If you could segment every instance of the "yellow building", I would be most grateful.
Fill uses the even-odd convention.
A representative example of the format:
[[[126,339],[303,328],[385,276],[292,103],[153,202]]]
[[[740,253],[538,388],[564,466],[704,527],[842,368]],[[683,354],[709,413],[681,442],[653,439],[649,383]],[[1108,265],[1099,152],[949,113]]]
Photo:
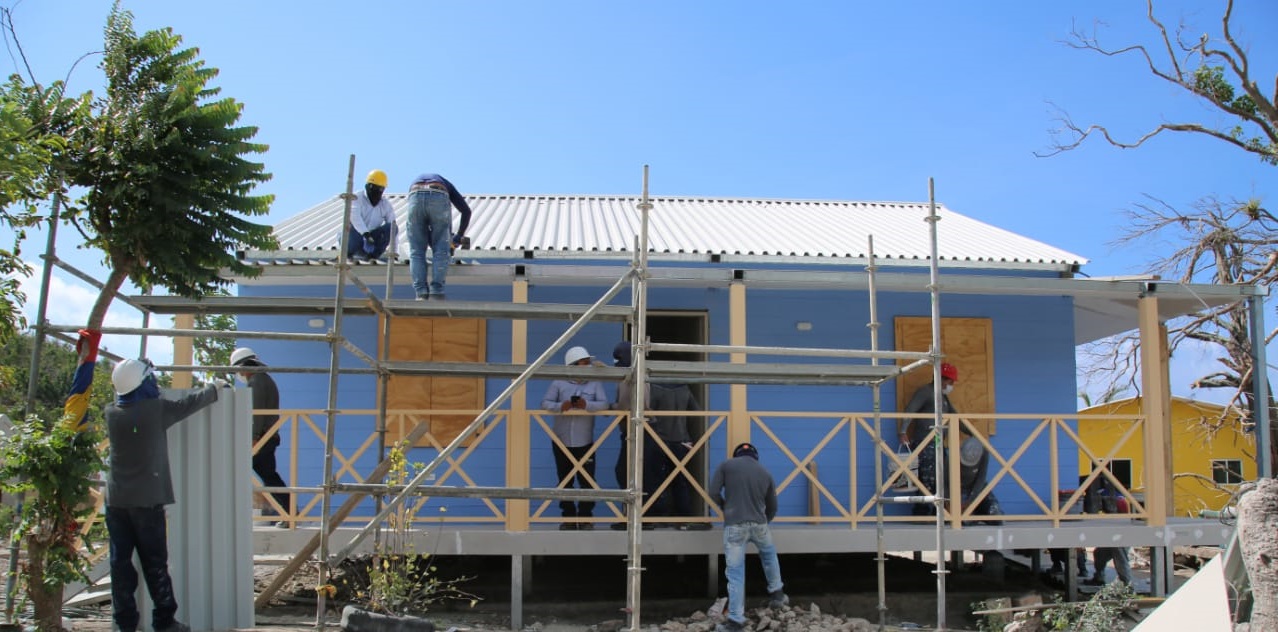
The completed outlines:
[[[1172,458],[1175,515],[1196,517],[1201,509],[1220,510],[1241,481],[1256,479],[1254,436],[1243,430],[1238,410],[1214,404],[1176,397],[1171,400]],[[1123,442],[1112,455],[1111,470],[1117,479],[1136,491],[1145,487],[1142,440],[1139,430],[1128,435],[1136,417],[1142,415],[1142,398],[1129,398],[1091,407],[1080,411],[1079,428],[1080,437],[1085,445],[1092,446],[1095,457],[1103,459],[1117,442]],[[1091,460],[1080,451],[1079,475],[1084,476],[1091,472]],[[1104,416],[1109,418],[1086,418],[1089,416]]]

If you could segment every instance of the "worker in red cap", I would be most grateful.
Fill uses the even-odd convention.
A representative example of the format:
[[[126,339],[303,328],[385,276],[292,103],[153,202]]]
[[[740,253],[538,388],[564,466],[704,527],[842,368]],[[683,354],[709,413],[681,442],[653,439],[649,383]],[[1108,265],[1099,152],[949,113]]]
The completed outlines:
[[[897,420],[897,432],[899,442],[912,448],[925,439],[936,423],[934,417],[902,419]],[[929,493],[940,494],[940,490],[936,489],[936,474],[938,465],[934,449],[923,449],[918,456],[918,478]],[[932,381],[916,389],[902,413],[934,414],[936,410],[934,396],[935,389]],[[942,414],[953,414],[957,412],[948,398],[958,380],[958,370],[953,364],[941,363],[942,387]],[[934,506],[925,504],[915,504],[913,510],[914,515],[934,515],[935,511]]]

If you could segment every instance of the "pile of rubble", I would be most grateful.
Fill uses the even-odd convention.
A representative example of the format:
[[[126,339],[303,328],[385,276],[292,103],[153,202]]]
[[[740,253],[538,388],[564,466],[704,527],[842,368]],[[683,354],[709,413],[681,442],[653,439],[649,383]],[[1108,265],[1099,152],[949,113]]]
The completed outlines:
[[[805,607],[795,606],[783,606],[779,608],[760,608],[747,611],[748,622],[745,630],[760,632],[870,632],[878,628],[865,619],[823,613],[816,604],[812,603]],[[651,625],[647,629],[653,632],[712,632],[722,619],[701,610],[688,617],[672,619],[659,625]],[[616,632],[625,628],[626,624],[623,620],[611,620],[589,627],[590,632]]]

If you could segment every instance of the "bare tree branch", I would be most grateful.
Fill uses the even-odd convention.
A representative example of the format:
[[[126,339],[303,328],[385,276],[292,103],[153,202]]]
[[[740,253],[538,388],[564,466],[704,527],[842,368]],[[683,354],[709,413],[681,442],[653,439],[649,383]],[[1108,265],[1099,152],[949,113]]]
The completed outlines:
[[[1190,43],[1182,39],[1185,28],[1181,27],[1173,38],[1162,21],[1155,15],[1153,0],[1147,0],[1147,18],[1157,31],[1166,58],[1160,62],[1144,45],[1137,44],[1115,49],[1102,45],[1097,34],[1100,24],[1094,24],[1091,32],[1081,31],[1075,26],[1065,44],[1076,49],[1091,51],[1109,57],[1137,54],[1143,58],[1150,74],[1175,85],[1237,120],[1239,124],[1231,127],[1219,127],[1191,122],[1166,121],[1133,140],[1122,140],[1114,136],[1107,127],[1097,124],[1084,126],[1074,122],[1068,114],[1054,105],[1060,129],[1052,130],[1053,141],[1050,150],[1034,152],[1036,156],[1047,157],[1075,149],[1093,135],[1101,136],[1109,145],[1125,149],[1138,147],[1165,131],[1198,134],[1218,139],[1259,157],[1264,162],[1278,166],[1278,76],[1276,76],[1274,96],[1267,99],[1251,76],[1251,68],[1247,52],[1234,38],[1229,26],[1233,16],[1233,0],[1228,0],[1222,19],[1221,39],[1225,42],[1225,49],[1211,47],[1212,40],[1207,34]],[[1177,48],[1185,54],[1184,60],[1177,57]]]

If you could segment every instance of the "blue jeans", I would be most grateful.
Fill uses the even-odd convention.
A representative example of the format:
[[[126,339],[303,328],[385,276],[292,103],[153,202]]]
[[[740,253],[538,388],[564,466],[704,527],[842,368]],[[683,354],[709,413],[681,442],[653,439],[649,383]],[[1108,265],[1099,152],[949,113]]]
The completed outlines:
[[[410,251],[409,264],[413,287],[418,297],[424,297],[431,294],[443,295],[447,270],[451,257],[451,203],[445,191],[427,190],[410,192],[407,223],[408,239]],[[428,247],[432,250],[431,275],[428,285],[425,252]]]
[[[164,507],[158,505],[151,507],[107,507],[105,520],[108,531],[110,548],[109,552],[113,617],[116,627],[123,632],[133,632],[138,629],[140,617],[135,598],[139,577],[133,565],[133,557],[136,550],[154,607],[152,613],[152,628],[158,631],[174,626],[175,614],[178,609],[168,568],[166,517]]]
[[[347,254],[347,258],[353,258],[358,254],[362,254],[368,258],[373,259],[381,257],[387,249],[391,238],[391,224],[384,224],[369,231],[373,248],[372,252],[365,249],[364,237],[352,227],[349,229]]]
[[[769,526],[765,523],[749,522],[724,526],[724,543],[726,568],[725,573],[728,583],[728,619],[743,625],[747,622],[744,612],[745,574],[744,567],[747,543],[753,543],[758,550],[767,583],[767,589],[769,593],[780,591],[783,587],[779,562]]]

